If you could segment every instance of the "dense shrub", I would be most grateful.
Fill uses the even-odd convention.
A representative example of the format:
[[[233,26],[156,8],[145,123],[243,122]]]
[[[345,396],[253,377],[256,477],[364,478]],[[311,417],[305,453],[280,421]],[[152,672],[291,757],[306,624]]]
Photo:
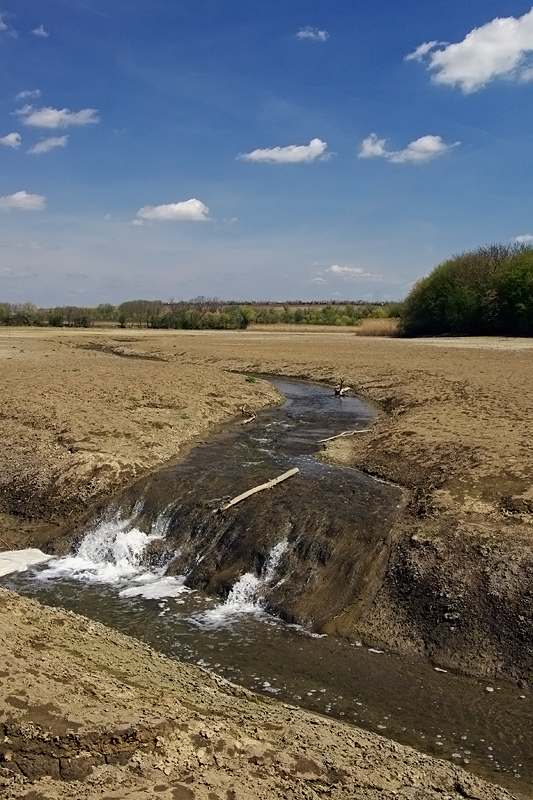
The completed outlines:
[[[489,245],[470,252],[460,254],[438,265],[431,274],[416,284],[402,305],[400,313],[403,334],[410,336],[427,335],[488,334],[529,335],[533,333],[533,248],[520,245]]]

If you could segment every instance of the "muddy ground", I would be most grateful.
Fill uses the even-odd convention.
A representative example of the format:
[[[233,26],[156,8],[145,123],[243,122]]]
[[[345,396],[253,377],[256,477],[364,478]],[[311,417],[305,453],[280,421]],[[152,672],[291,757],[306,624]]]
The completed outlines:
[[[339,798],[426,800],[504,800],[511,797],[506,790],[487,784],[447,762],[436,760],[373,734],[250,693],[195,667],[169,660],[136,641],[69,612],[44,607],[0,590],[0,795],[8,800],[126,800],[247,800]]]
[[[2,448],[0,452],[0,534],[4,547],[45,546],[63,530],[81,519],[95,504],[165,462],[183,455],[191,444],[234,415],[280,401],[276,393],[266,382],[245,380],[248,375],[277,374],[335,383],[341,378],[379,411],[370,432],[326,444],[321,457],[402,484],[407,492],[406,510],[391,535],[389,557],[362,614],[349,606],[330,621],[327,629],[429,657],[436,664],[479,675],[505,675],[530,687],[533,675],[533,341],[500,339],[411,341],[356,337],[351,332],[299,333],[267,331],[240,332],[58,331],[0,330]],[[58,693],[45,674],[61,674],[71,689],[90,677],[95,658],[78,641],[56,653],[55,671],[48,668],[48,644],[39,645],[50,615],[60,614],[62,635],[75,636],[68,616],[11,598],[1,616],[8,655],[20,669],[4,669],[2,681],[15,680],[5,732],[23,747],[56,740],[54,755],[44,746],[43,759],[55,759],[58,775],[42,778],[38,791],[28,793],[26,778],[7,776],[9,796],[26,796],[30,800],[72,796],[63,782],[62,747],[70,760],[96,752],[101,760],[76,797],[139,797],[208,798],[281,796],[315,797],[323,793],[355,797],[504,797],[488,789],[467,788],[450,777],[440,789],[429,777],[437,774],[428,759],[327,720],[314,744],[323,761],[311,755],[313,778],[301,777],[298,759],[312,752],[305,730],[318,731],[309,714],[258,703],[238,692],[244,705],[239,718],[261,733],[241,750],[232,742],[231,767],[218,768],[212,745],[182,750],[182,732],[141,693],[161,692],[160,673],[147,677],[138,699],[146,717],[135,733],[115,734],[124,721],[112,692],[89,693],[103,722],[79,716],[88,740],[68,739],[69,725],[51,734],[57,709],[50,709],[43,724],[25,694],[33,646],[15,646],[18,627],[38,642],[33,656],[44,666],[35,685],[41,698]],[[264,756],[272,714],[280,714],[302,734],[291,762],[282,763],[283,735],[269,733],[276,756]],[[374,773],[369,783],[356,768],[347,781],[332,779],[329,770],[353,767],[355,740],[366,741],[360,756]],[[235,691],[205,678],[214,692],[221,691],[220,724],[229,738]],[[127,755],[141,752],[141,768],[115,762],[114,736]],[[170,754],[155,788],[158,735]],[[339,751],[327,758],[320,738],[334,729]],[[115,635],[89,623],[96,648]],[[207,724],[191,699],[187,713],[199,726]],[[199,679],[196,674],[172,702],[182,701]],[[148,664],[160,662],[132,641],[123,647],[143,650]],[[410,780],[410,758],[417,759],[417,778]],[[214,775],[218,776],[196,785],[198,775]],[[191,668],[173,665],[183,678]],[[104,687],[100,664],[95,682]],[[459,772],[443,764],[446,775]]]

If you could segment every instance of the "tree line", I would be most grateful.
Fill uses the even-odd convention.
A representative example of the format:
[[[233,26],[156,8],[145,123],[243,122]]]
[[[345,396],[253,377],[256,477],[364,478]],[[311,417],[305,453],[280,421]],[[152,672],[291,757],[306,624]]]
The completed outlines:
[[[493,335],[528,336],[533,335],[533,246],[523,244],[490,244],[455,256],[438,265],[431,273],[416,284],[400,307],[401,331],[406,336],[440,335]]]
[[[399,314],[397,304],[384,303],[370,304],[359,301],[340,304],[333,302],[322,304],[285,304],[281,307],[271,304],[253,305],[221,301],[216,298],[199,297],[189,301],[132,300],[124,302],[116,306],[108,303],[92,307],[69,306],[50,308],[38,308],[34,303],[28,302],[20,304],[0,303],[0,325],[26,325],[88,328],[95,324],[108,324],[124,328],[128,326],[161,329],[244,329],[251,324],[302,324],[346,326],[358,325],[366,318],[382,318]]]
[[[196,297],[189,301],[133,300],[114,305],[107,303],[92,307],[69,306],[52,308],[40,308],[30,302],[20,304],[0,303],[0,325],[46,325],[60,327],[89,327],[95,324],[163,329],[244,329],[253,323],[273,325],[280,324],[339,326],[357,326],[366,319],[399,318],[398,334],[408,336],[461,335],[533,335],[533,244],[488,244],[471,251],[461,253],[439,264],[431,273],[416,284],[402,303],[331,302],[324,303],[254,303],[246,304],[222,301],[216,298]]]

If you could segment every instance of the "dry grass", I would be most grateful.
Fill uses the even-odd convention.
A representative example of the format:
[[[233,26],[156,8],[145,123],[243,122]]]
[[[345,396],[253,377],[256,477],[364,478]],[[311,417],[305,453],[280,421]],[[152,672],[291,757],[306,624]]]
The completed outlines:
[[[279,332],[302,333],[333,333],[354,332],[358,330],[358,326],[332,326],[324,325],[302,324],[280,323],[266,324],[252,323],[247,327],[247,331],[266,332],[274,333]]]
[[[398,319],[383,318],[385,319],[365,319],[359,325],[351,326],[344,326],[340,325],[336,326],[304,324],[287,324],[283,323],[265,324],[253,323],[248,326],[248,331],[277,333],[350,333],[360,336],[372,336],[393,337],[398,335]]]
[[[362,321],[361,325],[354,329],[354,333],[359,336],[371,336],[394,337],[398,335],[399,331],[399,320],[395,318],[374,319],[370,318]]]

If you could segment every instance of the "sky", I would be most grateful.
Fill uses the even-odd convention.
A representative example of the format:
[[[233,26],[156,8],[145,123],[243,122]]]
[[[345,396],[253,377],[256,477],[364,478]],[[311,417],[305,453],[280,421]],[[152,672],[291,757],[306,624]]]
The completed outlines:
[[[401,0],[111,0],[0,0],[0,302],[36,302],[39,306],[115,304],[132,299],[189,299],[199,295],[237,300],[402,300],[414,283],[452,255],[491,242],[533,241],[532,177],[533,0]]]

